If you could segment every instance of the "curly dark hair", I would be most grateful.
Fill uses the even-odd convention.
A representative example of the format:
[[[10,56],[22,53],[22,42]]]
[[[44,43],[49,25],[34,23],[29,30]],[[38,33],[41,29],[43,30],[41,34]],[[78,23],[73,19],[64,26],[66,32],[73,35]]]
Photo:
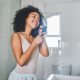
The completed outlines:
[[[33,12],[37,12],[40,16],[40,23],[38,27],[32,30],[31,34],[34,38],[35,37],[38,35],[38,30],[40,26],[41,22],[41,17],[43,16],[41,12],[40,12],[38,8],[31,5],[29,5],[25,7],[21,9],[20,9],[17,11],[16,12],[15,16],[13,20],[13,24],[12,22],[13,26],[14,33],[15,32],[22,32],[20,31],[24,32],[25,30],[26,19],[29,15],[29,14]]]

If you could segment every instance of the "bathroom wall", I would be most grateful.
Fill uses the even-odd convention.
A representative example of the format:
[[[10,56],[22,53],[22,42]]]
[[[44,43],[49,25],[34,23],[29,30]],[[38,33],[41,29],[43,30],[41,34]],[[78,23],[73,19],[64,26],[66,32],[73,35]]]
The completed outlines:
[[[14,68],[15,64],[15,60],[14,60],[10,46],[10,39],[12,31],[12,23],[11,25],[12,21],[12,18],[16,10],[20,8],[20,0],[0,0],[0,80],[7,80],[8,77],[12,69]]]
[[[79,11],[80,6],[80,2],[75,2],[71,3],[60,3],[52,5],[51,4],[49,5],[48,6],[46,10],[48,13],[47,9],[48,10],[54,14],[55,13],[56,13],[60,12],[61,14],[61,34],[62,44],[63,42],[62,47],[62,55],[60,59],[63,63],[68,63],[72,64],[72,75],[80,75],[80,67],[79,69],[80,65],[80,61],[79,63],[80,55],[80,36],[79,38],[80,30],[80,17],[79,19],[80,15],[80,9]]]

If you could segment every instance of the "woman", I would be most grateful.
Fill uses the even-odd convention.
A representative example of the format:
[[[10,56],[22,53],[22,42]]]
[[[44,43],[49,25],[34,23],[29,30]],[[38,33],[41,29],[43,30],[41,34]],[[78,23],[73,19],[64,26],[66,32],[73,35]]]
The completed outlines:
[[[44,36],[43,37],[44,33],[42,32],[43,33],[39,32],[41,33],[38,32],[41,24],[41,17],[43,17],[43,16],[39,10],[39,9],[33,6],[28,6],[26,7],[21,9],[17,11],[13,22],[13,27],[14,33],[12,35],[11,40],[11,44],[13,52],[14,55],[17,62],[16,68],[12,71],[10,75],[8,80],[36,80],[36,71],[37,61],[39,53],[40,53],[44,56],[46,57],[50,54],[48,54],[48,49]]]

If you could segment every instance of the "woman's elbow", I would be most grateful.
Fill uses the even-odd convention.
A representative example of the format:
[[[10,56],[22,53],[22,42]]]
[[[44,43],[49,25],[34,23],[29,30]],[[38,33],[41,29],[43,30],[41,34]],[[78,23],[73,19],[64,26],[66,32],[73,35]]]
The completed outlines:
[[[24,62],[20,60],[16,61],[18,62],[19,66],[23,67],[24,66]]]
[[[18,65],[22,67],[25,65],[23,63],[19,63],[18,61]]]
[[[48,57],[49,55],[49,53],[47,52],[45,54],[43,53],[41,54],[45,57]]]
[[[49,53],[48,53],[44,56],[47,57],[49,56]]]

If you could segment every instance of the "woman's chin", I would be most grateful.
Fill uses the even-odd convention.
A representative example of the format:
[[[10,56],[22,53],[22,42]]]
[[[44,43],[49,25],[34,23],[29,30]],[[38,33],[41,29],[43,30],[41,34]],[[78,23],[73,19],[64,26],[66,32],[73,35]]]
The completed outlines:
[[[38,27],[36,26],[31,27],[34,29]]]

